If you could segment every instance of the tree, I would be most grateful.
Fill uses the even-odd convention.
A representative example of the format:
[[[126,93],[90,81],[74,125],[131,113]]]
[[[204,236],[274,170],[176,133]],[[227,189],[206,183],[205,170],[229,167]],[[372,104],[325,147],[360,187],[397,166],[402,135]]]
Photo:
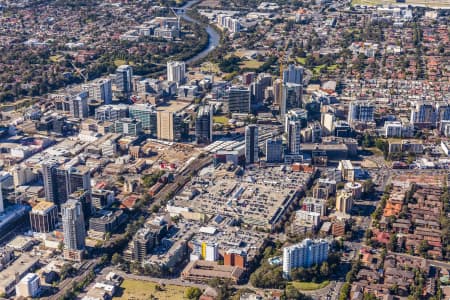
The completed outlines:
[[[113,265],[117,265],[121,263],[122,259],[120,255],[117,253],[115,253],[112,255],[111,262]]]
[[[302,295],[301,294],[295,287],[289,284],[289,285],[286,286],[285,293],[286,299],[290,300],[291,299],[300,299]]]
[[[191,299],[200,299],[198,298],[202,295],[202,291],[198,288],[196,287],[190,287],[186,289],[185,294],[184,294],[186,298]]]
[[[350,284],[351,283],[345,282],[342,287],[339,298],[339,300],[347,300],[349,298],[350,294],[351,287]]]
[[[328,262],[324,262],[324,264],[323,262],[320,268],[320,275],[324,278],[328,277],[329,275],[329,271],[330,273]]]
[[[397,240],[396,233],[395,235],[394,233],[390,235],[389,241],[387,245],[388,250],[390,251],[394,251],[395,253],[397,246]]]

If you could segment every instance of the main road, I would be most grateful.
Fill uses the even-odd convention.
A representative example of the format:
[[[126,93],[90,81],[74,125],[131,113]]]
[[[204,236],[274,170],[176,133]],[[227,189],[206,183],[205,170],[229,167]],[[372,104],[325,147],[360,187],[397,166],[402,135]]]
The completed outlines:
[[[184,62],[188,63],[186,64],[191,64],[195,63],[204,58],[211,52],[219,46],[221,36],[219,32],[217,32],[215,28],[209,25],[205,24],[200,21],[193,18],[186,14],[186,11],[199,2],[198,0],[190,1],[181,7],[176,9],[178,16],[185,20],[185,21],[198,24],[203,27],[206,31],[208,35],[208,44],[206,48],[199,53]]]

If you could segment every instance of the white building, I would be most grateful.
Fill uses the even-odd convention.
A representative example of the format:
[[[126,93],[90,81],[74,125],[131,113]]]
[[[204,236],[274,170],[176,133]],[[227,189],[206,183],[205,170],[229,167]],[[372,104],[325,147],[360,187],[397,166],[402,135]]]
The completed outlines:
[[[283,248],[283,275],[285,278],[289,278],[291,270],[296,268],[303,267],[310,267],[316,264],[319,264],[325,261],[328,257],[329,244],[326,240],[320,239],[316,240],[306,239],[301,242],[301,243],[286,247]]]
[[[185,79],[185,75],[186,69],[185,64],[184,62],[174,61],[169,61],[171,62],[167,62],[167,80],[171,82],[177,82],[175,83],[180,84],[184,83]]]
[[[15,287],[16,291],[16,297],[34,298],[39,296],[40,288],[40,280],[38,275],[34,273],[29,273],[24,277],[23,277]]]
[[[217,261],[219,257],[219,247],[217,243],[208,243],[206,246],[206,248],[204,260],[209,261]]]

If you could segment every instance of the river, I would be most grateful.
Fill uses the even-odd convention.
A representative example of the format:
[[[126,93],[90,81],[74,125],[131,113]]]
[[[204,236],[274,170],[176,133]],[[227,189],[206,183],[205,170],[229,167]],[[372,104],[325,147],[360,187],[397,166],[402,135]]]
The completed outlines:
[[[188,64],[192,64],[206,57],[212,51],[219,46],[220,42],[220,34],[212,26],[209,25],[205,28],[208,35],[208,44],[206,48],[199,53],[184,62]],[[196,23],[205,26],[201,22],[197,20],[192,18],[186,14],[186,10],[190,8],[194,5],[198,3],[198,0],[193,0],[195,1],[190,1],[180,8],[179,8],[177,13],[186,21]]]

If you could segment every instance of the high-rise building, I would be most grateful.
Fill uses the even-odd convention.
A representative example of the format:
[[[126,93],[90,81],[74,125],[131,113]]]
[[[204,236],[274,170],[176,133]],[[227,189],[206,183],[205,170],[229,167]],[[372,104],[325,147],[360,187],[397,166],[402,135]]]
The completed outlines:
[[[142,123],[140,120],[129,118],[121,118],[123,119],[116,120],[114,123],[114,132],[117,133],[121,133],[125,135],[135,136],[139,136],[141,134],[142,130]]]
[[[175,83],[180,84],[184,83],[185,79],[186,66],[184,62],[174,61],[169,61],[171,62],[167,62],[167,80],[173,82],[177,82]]]
[[[336,200],[336,210],[340,212],[348,214],[351,212],[353,205],[353,196],[351,192],[345,191],[339,191],[341,192],[337,193]]]
[[[233,86],[226,90],[225,91],[223,97],[223,101],[227,107],[227,111],[233,113],[250,113],[250,90],[246,87]]]
[[[127,118],[129,115],[129,106],[124,104],[121,104],[117,105],[105,105],[101,106],[95,110],[95,119],[99,121],[114,121],[123,118]]]
[[[62,220],[64,236],[64,245],[65,249],[70,250],[84,250],[85,246],[85,225],[82,207],[81,202],[71,199],[64,203],[61,207]]]
[[[129,112],[130,118],[136,119],[142,121],[142,129],[146,131],[150,131],[151,134],[156,135],[157,131],[157,112],[154,105],[147,104],[135,104],[129,107]]]
[[[199,144],[207,144],[212,142],[212,134],[213,114],[210,106],[201,106],[198,111],[197,116],[195,122],[195,130],[196,142]]]
[[[282,87],[282,96],[280,106],[280,114],[283,118],[284,117],[287,111],[293,109],[300,108],[302,104],[302,96],[303,90],[302,85],[294,83],[284,83]]]
[[[272,77],[270,74],[262,73],[260,74],[259,74],[255,82],[251,83],[250,89],[251,91],[251,103],[257,105],[255,104],[261,103],[264,99],[264,93],[266,88],[271,86],[272,84]]]
[[[38,275],[34,273],[29,273],[23,277],[18,283],[15,288],[16,292],[16,296],[20,298],[34,298],[39,297],[40,289],[40,279]]]
[[[90,190],[80,189],[77,190],[69,195],[69,200],[75,200],[79,202],[81,204],[83,213],[84,220],[87,222],[92,214],[93,209]]]
[[[45,196],[47,200],[56,204],[59,204],[59,196],[57,192],[56,185],[56,169],[58,168],[59,164],[55,161],[50,160],[45,162],[42,165],[42,169],[44,186]]]
[[[219,258],[219,247],[217,243],[207,243],[205,247],[205,253],[204,260],[209,261],[217,261]]]
[[[258,126],[256,125],[248,125],[245,130],[245,154],[246,162],[247,164],[251,164],[256,162],[259,160],[258,133]]]
[[[289,154],[291,154],[296,155],[300,153],[301,135],[301,126],[300,122],[296,121],[289,121],[287,128],[287,142],[288,140],[287,149]]]
[[[90,190],[90,172],[88,168],[83,166],[73,167],[68,167],[60,166],[57,162],[49,160],[43,163],[42,167],[45,195],[47,200],[59,206],[60,205],[67,201],[69,195],[79,189],[83,189]]]
[[[31,227],[34,232],[47,233],[52,231],[55,229],[58,219],[58,211],[57,207],[54,203],[46,201],[41,201],[33,207],[30,213],[30,221]]]
[[[103,104],[110,104],[112,101],[112,83],[110,79],[104,78],[100,78],[93,81],[89,84],[84,87],[88,91],[89,95],[89,99],[92,99],[102,103]]]
[[[348,121],[351,124],[355,122],[363,122],[361,123],[369,122],[373,122],[374,120],[374,114],[375,108],[373,104],[369,101],[353,101],[349,104]]]
[[[444,103],[440,102],[436,104],[436,128],[441,128],[441,124],[442,122],[450,120],[450,104],[445,102]]]
[[[115,82],[116,90],[121,93],[128,94],[132,92],[132,81],[133,71],[131,66],[127,65],[121,65],[116,69],[115,78]]]
[[[113,191],[105,190],[93,189],[91,192],[91,196],[92,206],[96,209],[100,210],[112,204],[114,200],[114,193]]]
[[[293,64],[290,64],[287,69],[283,70],[283,83],[291,83],[303,85],[303,74],[304,70],[302,66],[297,66]]]
[[[283,94],[283,83],[281,79],[276,79],[273,83],[272,88],[273,86],[273,90],[274,104],[281,106]]]
[[[179,113],[175,113],[168,111],[157,111],[157,138],[162,140],[173,141],[180,141],[184,135],[186,130],[186,125],[183,119],[183,115]]]
[[[266,155],[266,161],[269,163],[277,163],[282,162],[283,158],[283,146],[282,139],[280,138],[270,138],[266,140],[266,147],[265,151]]]
[[[435,112],[433,105],[431,103],[421,102],[416,102],[411,109],[411,114],[410,121],[411,125],[418,127],[429,127],[433,125],[434,125],[435,119],[436,119]]]
[[[82,118],[80,119],[87,118],[89,115],[88,96],[88,92],[84,91],[83,91],[72,97],[71,98],[69,103],[70,109],[70,113],[73,117],[78,118]]]
[[[301,126],[301,128],[305,128],[307,126],[308,118],[308,114],[307,110],[299,108],[295,109],[292,109],[287,112],[285,116],[285,130],[287,133],[288,129],[288,125],[290,121],[299,122]]]
[[[303,267],[311,267],[312,265],[319,264],[327,260],[328,256],[329,245],[327,241],[322,239],[317,240],[305,239],[301,243],[286,247],[283,248],[283,277],[288,278],[290,277],[291,270],[296,268]]]

